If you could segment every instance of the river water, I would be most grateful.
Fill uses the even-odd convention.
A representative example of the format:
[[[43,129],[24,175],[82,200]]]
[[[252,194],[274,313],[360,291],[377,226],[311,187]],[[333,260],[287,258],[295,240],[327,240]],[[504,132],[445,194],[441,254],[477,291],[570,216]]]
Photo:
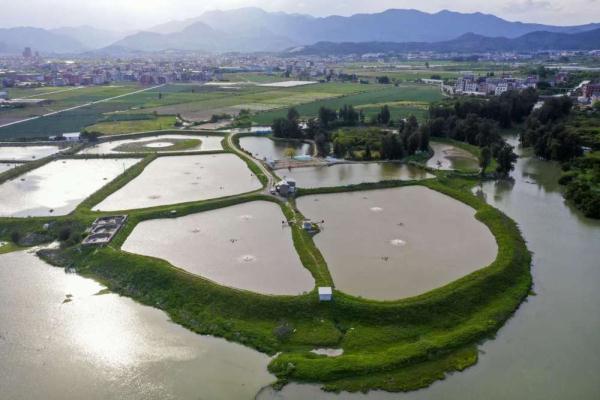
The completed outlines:
[[[99,294],[104,287],[95,282],[50,266],[38,259],[34,254],[20,252],[0,255],[0,398],[4,400],[105,399],[150,400],[191,399],[221,400],[252,399],[258,390],[276,379],[265,370],[270,358],[249,348],[217,338],[197,335],[180,326],[170,322],[163,312],[114,294]]]
[[[600,363],[600,233],[600,222],[585,218],[563,200],[557,180],[561,171],[557,164],[541,161],[521,151],[522,155],[516,165],[513,184],[489,182],[480,187],[479,194],[485,196],[488,202],[506,213],[518,223],[533,254],[534,296],[530,297],[493,339],[482,344],[479,363],[461,373],[456,373],[424,390],[403,394],[379,392],[334,395],[321,392],[316,385],[288,385],[281,393],[265,388],[259,399],[340,399],[459,400],[482,399],[491,400],[520,399],[535,400],[600,399],[600,379],[596,376]]]

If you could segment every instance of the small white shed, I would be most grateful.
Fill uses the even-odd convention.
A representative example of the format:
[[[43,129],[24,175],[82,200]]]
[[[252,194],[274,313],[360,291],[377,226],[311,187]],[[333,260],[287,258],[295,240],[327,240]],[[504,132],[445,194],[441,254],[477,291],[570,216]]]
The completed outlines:
[[[319,287],[318,290],[319,297],[319,301],[324,302],[328,301],[332,301],[333,295],[332,287]]]
[[[68,141],[75,142],[80,140],[80,132],[74,132],[70,133],[63,133],[62,135],[66,141]]]

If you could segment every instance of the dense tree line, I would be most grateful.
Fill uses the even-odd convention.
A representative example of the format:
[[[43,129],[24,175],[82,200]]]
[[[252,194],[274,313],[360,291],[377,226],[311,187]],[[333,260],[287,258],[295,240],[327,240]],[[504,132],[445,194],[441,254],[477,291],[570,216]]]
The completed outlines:
[[[559,183],[566,186],[565,197],[569,200],[588,217],[593,218],[600,219],[600,157],[596,155],[587,157],[578,157],[562,166],[567,172],[560,178]]]
[[[286,118],[278,118],[274,120],[271,127],[273,132],[273,136],[280,138],[286,138],[297,139],[303,137],[303,133],[301,128],[299,124],[299,118],[300,116],[298,112],[295,108],[290,108]]]
[[[593,110],[582,112],[573,111],[573,102],[569,97],[563,96],[551,98],[545,101],[542,107],[532,113],[527,121],[525,129],[521,133],[521,141],[524,146],[532,147],[536,156],[549,160],[560,161],[565,172],[558,182],[566,187],[564,195],[569,200],[588,217],[595,218],[600,218],[600,157],[597,152],[600,147],[600,118],[597,111]],[[583,151],[583,144],[590,146],[592,152],[584,156]]]
[[[341,158],[359,158],[363,160],[370,160],[374,158],[374,152],[378,153],[378,159],[385,160],[399,160],[408,156],[412,156],[418,152],[425,152],[429,150],[429,131],[418,124],[416,117],[411,116],[405,121],[400,121],[398,130],[394,131],[387,129],[375,128],[375,127],[356,129],[343,129],[336,132],[332,135],[333,151],[336,157]]]
[[[432,121],[437,118],[450,119],[448,118],[464,119],[470,114],[497,122],[501,128],[510,128],[513,123],[522,123],[531,112],[538,99],[538,92],[534,89],[530,88],[520,92],[516,91],[509,91],[489,99],[483,99],[467,97],[461,97],[449,102],[440,103],[432,106],[429,111],[429,116]]]
[[[521,141],[524,146],[533,148],[536,155],[545,159],[550,160],[567,161],[582,154],[581,142],[579,137],[575,131],[568,129],[565,124],[566,120],[570,114],[573,104],[569,97],[564,96],[562,97],[554,97],[545,101],[542,107],[531,114],[527,121],[525,130],[521,134]]]
[[[463,97],[432,105],[429,111],[429,121],[420,128],[431,137],[443,137],[468,143],[481,148],[480,166],[484,172],[493,157],[497,162],[496,173],[506,176],[514,169],[514,163],[517,157],[512,146],[508,145],[501,136],[499,128],[509,128],[516,123],[522,123],[531,112],[538,98],[537,92],[533,89],[528,89],[521,92],[510,91],[488,100],[468,97]]]

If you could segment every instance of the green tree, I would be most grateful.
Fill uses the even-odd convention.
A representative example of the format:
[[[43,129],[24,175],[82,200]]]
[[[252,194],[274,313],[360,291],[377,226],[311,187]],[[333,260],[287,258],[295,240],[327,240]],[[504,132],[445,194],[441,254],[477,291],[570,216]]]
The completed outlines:
[[[378,115],[377,118],[378,123],[385,125],[389,124],[391,117],[390,111],[388,105],[384,105]]]
[[[287,115],[287,119],[290,121],[298,121],[300,116],[299,112],[296,110],[297,109],[293,107],[289,109]]]
[[[420,136],[422,136],[417,132],[415,132],[408,137],[408,146],[407,151],[408,149],[408,155],[414,155],[419,148],[421,140]]]
[[[496,160],[498,165],[496,171],[500,175],[505,177],[509,175],[514,168],[514,164],[518,157],[513,151],[514,147],[506,143],[505,143],[497,150]]]
[[[289,158],[291,159],[296,155],[296,151],[294,148],[290,147],[289,147],[284,150],[284,155]]]
[[[372,154],[370,145],[367,143],[365,147],[365,150],[363,154],[363,160],[368,161],[372,160]]]
[[[484,175],[486,170],[489,166],[491,161],[492,155],[491,149],[489,147],[485,147],[481,149],[481,150],[479,158],[479,166],[481,169],[481,175]]]
[[[319,115],[319,120],[322,127],[327,128],[329,127],[330,123],[335,121],[337,118],[337,114],[334,110],[324,107],[320,107],[318,115]]]

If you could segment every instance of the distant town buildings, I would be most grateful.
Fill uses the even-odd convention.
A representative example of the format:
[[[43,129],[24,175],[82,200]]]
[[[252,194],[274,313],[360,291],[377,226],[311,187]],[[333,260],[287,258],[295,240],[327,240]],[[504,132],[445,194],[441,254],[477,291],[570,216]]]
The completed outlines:
[[[465,72],[457,79],[454,88],[454,94],[476,95],[485,96],[489,95],[498,96],[510,90],[523,90],[529,88],[535,88],[539,80],[537,76],[530,76],[526,78],[515,78],[510,75],[505,75],[501,77],[490,76],[480,77],[476,77],[472,72]]]

